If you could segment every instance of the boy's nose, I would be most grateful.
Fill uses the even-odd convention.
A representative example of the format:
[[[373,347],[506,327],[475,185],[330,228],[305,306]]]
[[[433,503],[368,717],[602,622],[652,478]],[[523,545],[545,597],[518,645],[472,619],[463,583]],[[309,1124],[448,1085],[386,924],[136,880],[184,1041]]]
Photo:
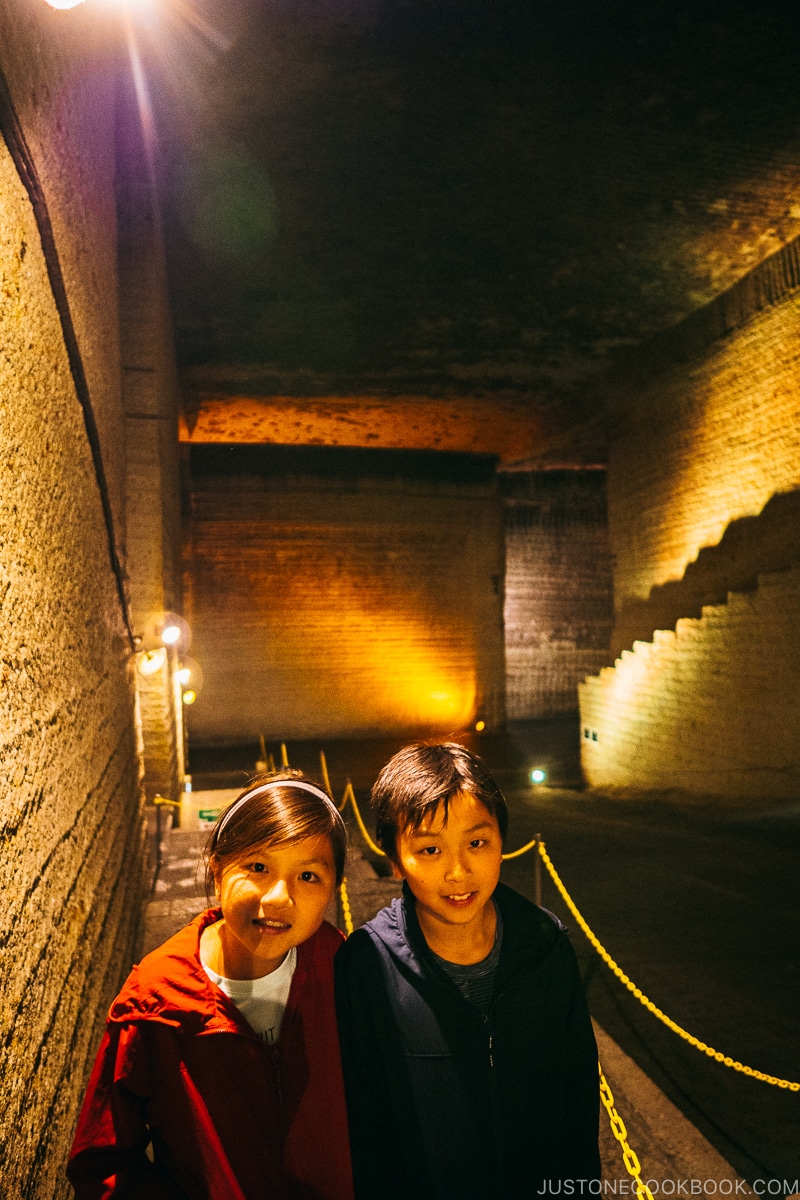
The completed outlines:
[[[265,889],[262,895],[262,903],[274,906],[281,906],[290,903],[291,899],[286,881],[282,878],[273,880]]]
[[[466,864],[462,858],[458,857],[450,860],[446,867],[445,878],[449,880],[455,880],[463,878],[468,874],[468,870]]]

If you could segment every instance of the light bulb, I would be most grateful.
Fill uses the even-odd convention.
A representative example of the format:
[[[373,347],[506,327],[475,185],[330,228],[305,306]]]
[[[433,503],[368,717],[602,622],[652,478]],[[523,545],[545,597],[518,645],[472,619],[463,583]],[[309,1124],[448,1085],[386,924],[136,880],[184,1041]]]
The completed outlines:
[[[162,668],[166,659],[166,649],[163,647],[157,649],[141,653],[138,657],[137,668],[140,674],[146,677],[157,674]]]

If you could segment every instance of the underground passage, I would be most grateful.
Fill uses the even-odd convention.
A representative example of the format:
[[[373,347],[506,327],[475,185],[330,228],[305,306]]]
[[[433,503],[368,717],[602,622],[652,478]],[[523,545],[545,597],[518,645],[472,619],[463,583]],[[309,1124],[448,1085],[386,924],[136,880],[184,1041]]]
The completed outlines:
[[[800,36],[796,13],[781,0],[555,5],[499,0],[0,0],[0,835],[5,909],[0,921],[0,1196],[9,1200],[68,1200],[67,1163],[111,1005],[145,1003],[128,982],[132,968],[223,896],[225,811],[254,779],[281,773],[301,797],[339,810],[350,841],[343,864],[323,862],[337,962],[356,963],[379,912],[427,911],[370,795],[383,770],[406,746],[461,746],[465,763],[481,761],[504,797],[509,826],[494,852],[500,884],[486,901],[487,960],[520,910],[573,961],[599,1054],[599,1176],[542,1178],[544,1115],[521,1135],[512,1121],[545,1086],[534,1061],[514,1107],[507,1138],[533,1165],[525,1184],[485,1184],[487,1200],[531,1195],[778,1195],[800,1194]],[[164,1166],[163,1147],[144,1116],[137,1142],[141,1180],[108,1177],[80,1195],[208,1198],[352,1197],[343,1099],[309,1121],[313,1149],[296,1150],[303,1189],[227,1179],[210,1131],[191,1152],[180,1185]],[[470,788],[409,829],[445,855]],[[419,1153],[434,1162],[452,1151],[456,1116],[424,1122]],[[356,1200],[428,1193],[356,1174]],[[476,966],[438,953],[421,919],[423,970]],[[477,815],[481,845],[504,830],[490,804]],[[533,1045],[540,993],[512,1036]],[[462,1092],[444,1084],[440,1106],[460,1112]],[[473,892],[452,886],[451,909],[467,912]],[[324,1012],[336,1040],[332,983]]]

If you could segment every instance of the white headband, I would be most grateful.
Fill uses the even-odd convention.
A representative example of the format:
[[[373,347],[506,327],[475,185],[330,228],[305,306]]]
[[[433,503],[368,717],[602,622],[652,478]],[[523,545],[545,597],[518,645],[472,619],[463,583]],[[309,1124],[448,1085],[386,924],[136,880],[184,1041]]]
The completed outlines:
[[[249,799],[272,787],[291,787],[306,791],[324,800],[326,804],[335,809],[330,797],[321,789],[312,784],[297,780],[274,780],[258,786],[246,792],[228,808],[222,817],[214,833],[214,845],[216,845],[225,827],[234,813],[246,803]]]

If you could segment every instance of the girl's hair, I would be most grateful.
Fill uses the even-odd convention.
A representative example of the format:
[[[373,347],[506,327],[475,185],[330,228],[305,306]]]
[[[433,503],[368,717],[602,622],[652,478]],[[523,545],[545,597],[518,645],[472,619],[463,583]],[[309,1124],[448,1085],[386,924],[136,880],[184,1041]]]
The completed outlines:
[[[217,820],[204,849],[206,894],[213,895],[215,870],[246,853],[251,847],[265,843],[278,846],[317,836],[328,836],[332,845],[337,887],[343,878],[347,843],[347,835],[344,822],[334,803],[314,780],[295,770],[287,769],[254,777],[246,788],[226,809]]]
[[[424,819],[435,812],[441,804],[446,821],[451,800],[461,793],[469,794],[482,804],[497,821],[502,840],[506,834],[508,818],[505,798],[481,759],[458,743],[423,744],[408,745],[392,757],[380,773],[372,789],[371,800],[376,816],[376,830],[378,843],[391,861],[397,862],[397,837],[407,829],[417,830]]]

